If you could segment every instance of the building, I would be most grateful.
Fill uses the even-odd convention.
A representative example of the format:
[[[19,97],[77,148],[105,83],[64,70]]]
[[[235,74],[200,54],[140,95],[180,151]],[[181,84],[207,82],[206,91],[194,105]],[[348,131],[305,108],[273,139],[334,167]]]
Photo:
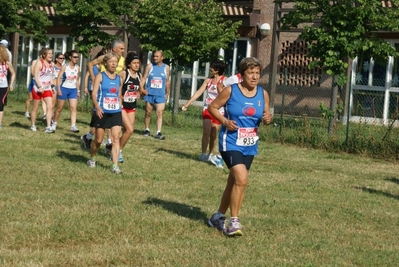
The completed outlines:
[[[223,1],[225,18],[235,21],[241,19],[242,25],[238,31],[240,37],[226,49],[220,51],[229,67],[230,74],[234,74],[241,59],[248,56],[254,56],[260,59],[263,65],[261,76],[261,84],[270,94],[274,113],[282,112],[294,115],[309,116],[319,116],[318,108],[320,103],[330,106],[332,79],[323,74],[321,69],[307,69],[308,65],[312,59],[306,57],[307,47],[298,37],[299,31],[284,32],[279,30],[277,21],[281,14],[293,6],[293,3],[275,4],[273,0],[259,0],[237,1]],[[377,64],[370,58],[354,59],[352,66],[351,95],[347,103],[350,107],[351,120],[358,121],[364,120],[386,124],[396,111],[398,106],[399,92],[399,77],[398,58],[390,58],[385,66]],[[29,63],[32,59],[36,58],[41,47],[40,44],[35,44],[30,38],[14,34],[9,37],[11,44],[11,50],[14,55],[13,65],[17,67],[18,81],[22,84],[26,84],[30,78]],[[54,48],[54,52],[64,52],[73,48],[73,39],[68,36],[68,28],[62,27],[55,24],[47,30],[50,38],[48,45]],[[139,40],[133,36],[127,36],[125,29],[113,27],[108,27],[103,30],[119,36],[126,42],[127,51],[139,51]],[[384,38],[399,50],[399,34],[381,33]],[[51,19],[56,20],[56,12],[51,4],[43,8]],[[389,1],[382,1],[382,5],[388,9],[391,5]],[[196,90],[196,84],[192,82],[192,91]],[[81,59],[81,64],[85,65],[87,59]],[[285,99],[284,111],[282,104]]]

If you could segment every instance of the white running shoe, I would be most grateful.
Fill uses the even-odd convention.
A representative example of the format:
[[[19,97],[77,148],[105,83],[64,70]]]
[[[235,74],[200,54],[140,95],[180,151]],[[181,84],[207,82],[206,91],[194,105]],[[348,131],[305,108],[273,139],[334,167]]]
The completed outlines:
[[[48,126],[47,128],[46,126],[45,133],[54,133],[55,131],[52,126]]]
[[[221,156],[219,155],[211,155],[209,160],[218,168],[223,168],[223,160]]]
[[[75,126],[71,126],[70,129],[71,133],[72,132],[78,133],[79,131],[79,129]]]
[[[30,118],[30,116],[29,112],[25,112],[24,115],[26,118]]]
[[[87,164],[90,168],[94,168],[96,165],[96,161],[94,160],[89,159],[87,162]]]
[[[31,131],[36,132],[37,130],[36,126],[34,125],[33,124],[30,128]]]

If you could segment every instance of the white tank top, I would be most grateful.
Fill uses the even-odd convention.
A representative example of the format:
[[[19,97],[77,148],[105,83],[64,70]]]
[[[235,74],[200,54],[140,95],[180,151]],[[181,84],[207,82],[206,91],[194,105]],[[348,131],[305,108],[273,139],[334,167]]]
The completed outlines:
[[[7,88],[8,86],[8,82],[7,78],[8,70],[7,64],[5,61],[4,63],[0,64],[0,88]]]
[[[78,74],[78,68],[75,64],[75,66],[71,68],[68,63],[68,65],[66,67],[65,71],[62,78],[63,81],[61,85],[62,87],[70,89],[75,89],[77,88],[76,85]]]
[[[39,71],[39,80],[44,91],[50,91],[52,90],[51,86],[53,78],[54,69],[52,63],[49,63],[49,67],[46,67],[45,62],[42,60],[39,61],[42,63],[42,67]],[[38,89],[36,83],[34,85],[34,89],[37,93]]]

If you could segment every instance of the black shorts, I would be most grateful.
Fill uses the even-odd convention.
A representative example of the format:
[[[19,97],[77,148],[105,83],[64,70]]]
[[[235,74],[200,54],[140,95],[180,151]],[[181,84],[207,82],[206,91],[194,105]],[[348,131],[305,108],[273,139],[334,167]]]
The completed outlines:
[[[239,164],[243,164],[245,165],[247,170],[249,170],[251,166],[252,162],[254,158],[254,155],[249,155],[245,156],[242,152],[236,151],[223,151],[225,152],[220,152],[223,159],[229,169],[234,166]]]
[[[95,111],[93,111],[92,116],[92,118],[90,124],[91,127],[107,129],[111,128],[115,126],[122,126],[122,114],[121,112],[113,113],[104,113],[102,118],[100,119],[97,115]]]
[[[7,104],[7,98],[8,92],[8,88],[0,88],[0,111],[3,111],[4,110],[4,106],[8,105]]]

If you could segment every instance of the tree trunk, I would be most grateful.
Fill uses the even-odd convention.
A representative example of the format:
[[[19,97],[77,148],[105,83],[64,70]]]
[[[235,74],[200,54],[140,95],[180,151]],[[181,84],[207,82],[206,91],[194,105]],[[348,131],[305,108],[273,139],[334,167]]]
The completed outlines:
[[[328,134],[330,135],[334,133],[337,117],[337,110],[336,112],[337,106],[338,87],[339,86],[335,85],[332,90],[331,102],[330,103],[330,108],[334,115],[333,118],[330,118],[328,130]]]

